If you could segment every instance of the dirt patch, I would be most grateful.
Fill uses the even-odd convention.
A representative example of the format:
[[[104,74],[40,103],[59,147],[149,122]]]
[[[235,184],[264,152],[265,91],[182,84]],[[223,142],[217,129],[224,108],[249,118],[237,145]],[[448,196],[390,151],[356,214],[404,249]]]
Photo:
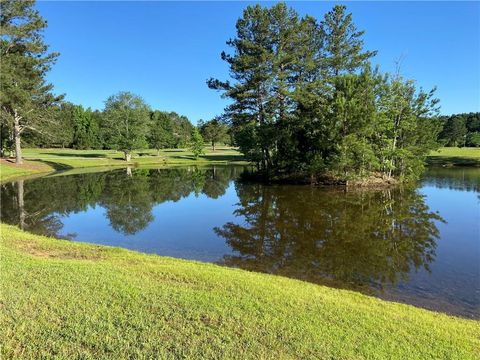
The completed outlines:
[[[85,260],[91,260],[95,261],[103,259],[104,255],[102,249],[93,249],[89,250],[81,249],[83,250],[72,248],[74,249],[63,248],[49,248],[41,245],[35,242],[31,242],[22,240],[21,242],[16,242],[15,247],[23,252],[34,256],[48,258],[68,259]]]
[[[9,159],[3,158],[1,159],[0,160],[0,164],[10,167],[18,169],[28,170],[39,171],[43,171],[51,169],[46,165],[41,163],[29,161],[24,161],[24,163],[22,164],[16,164],[14,159]]]

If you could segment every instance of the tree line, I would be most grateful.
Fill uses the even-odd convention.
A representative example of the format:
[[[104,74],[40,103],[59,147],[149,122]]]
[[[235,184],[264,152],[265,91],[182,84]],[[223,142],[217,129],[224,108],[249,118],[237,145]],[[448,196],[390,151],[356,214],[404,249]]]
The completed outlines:
[[[202,153],[204,140],[211,143],[213,148],[219,142],[228,141],[226,126],[215,119],[201,123],[199,129],[192,125],[189,119],[174,112],[168,112],[151,109],[140,96],[127,92],[120,92],[109,97],[105,102],[105,108],[101,111],[87,108],[64,101],[64,96],[54,96],[53,85],[45,81],[45,74],[50,70],[59,54],[50,52],[43,40],[43,32],[48,24],[34,7],[34,1],[5,0],[0,3],[1,42],[0,49],[2,64],[0,71],[1,86],[0,93],[1,97],[0,148],[2,156],[7,153],[15,152],[16,163],[22,163],[22,145],[41,147],[68,147],[78,149],[116,149],[124,152],[126,161],[130,159],[132,150],[146,148],[156,149],[193,147],[196,157]]]
[[[456,114],[449,116],[441,116],[440,118],[442,122],[442,130],[439,134],[439,141],[442,145],[451,147],[454,146],[463,147],[467,146],[472,147],[480,147],[480,112],[472,113],[466,113]]]

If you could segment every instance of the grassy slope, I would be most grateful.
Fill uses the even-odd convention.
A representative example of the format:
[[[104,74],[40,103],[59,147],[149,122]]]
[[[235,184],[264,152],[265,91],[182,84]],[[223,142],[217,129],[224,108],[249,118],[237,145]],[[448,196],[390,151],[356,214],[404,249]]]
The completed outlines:
[[[61,149],[24,149],[24,156],[27,161],[24,167],[19,167],[4,161],[0,162],[0,172],[1,180],[4,181],[20,176],[42,172],[48,172],[56,170],[64,170],[78,168],[96,167],[117,166],[124,166],[128,165],[137,166],[148,165],[152,166],[165,165],[183,165],[234,162],[239,164],[242,160],[242,155],[237,151],[230,148],[221,148],[213,152],[208,148],[205,155],[196,160],[190,151],[181,149],[165,149],[158,155],[155,150],[146,150],[134,153],[132,161],[128,163],[123,160],[123,153],[109,150],[83,150]]]
[[[480,322],[450,317],[409,306],[387,302],[349,291],[333,289],[289,279],[200,263],[137,253],[121,249],[84,244],[41,237],[1,224],[1,260],[0,327],[3,358],[17,357],[36,358],[55,355],[64,358],[242,358],[331,358],[358,359],[362,358],[415,359],[480,359]]]
[[[431,165],[438,165],[451,166],[455,165],[462,166],[480,166],[480,148],[471,148],[445,147],[438,150],[440,151],[435,151],[427,158],[427,162]]]

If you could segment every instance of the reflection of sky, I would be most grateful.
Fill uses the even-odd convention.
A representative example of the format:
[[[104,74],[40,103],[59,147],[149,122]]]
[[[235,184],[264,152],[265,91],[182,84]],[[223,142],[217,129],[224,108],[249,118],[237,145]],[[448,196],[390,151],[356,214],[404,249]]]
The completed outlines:
[[[401,300],[430,308],[435,308],[439,306],[445,309],[450,308],[454,313],[453,304],[461,303],[463,307],[469,309],[470,314],[476,313],[478,318],[480,307],[480,206],[477,192],[471,191],[454,190],[447,187],[439,188],[433,185],[429,184],[419,189],[420,193],[426,196],[425,201],[431,211],[437,212],[446,222],[435,221],[440,234],[437,244],[435,260],[429,265],[431,272],[422,269],[417,272],[411,271],[409,282],[399,285],[397,289],[389,289],[386,297],[395,300]]]
[[[480,201],[478,192],[457,190],[448,187],[448,177],[439,184],[427,180],[419,190],[423,194],[430,211],[437,212],[446,222],[436,221],[440,236],[437,243],[435,260],[429,265],[431,273],[421,269],[412,271],[407,282],[386,290],[385,297],[393,300],[411,303],[429,308],[451,308],[452,312],[456,312],[453,306],[460,304],[471,313],[478,313],[480,308]],[[176,202],[170,201],[155,205],[152,210],[153,220],[146,228],[132,235],[125,235],[112,229],[104,207],[90,207],[85,211],[70,214],[60,218],[64,225],[60,235],[76,234],[75,240],[122,247],[139,251],[167,256],[213,262],[221,260],[226,253],[231,255],[232,251],[223,238],[219,238],[212,229],[220,227],[228,222],[243,223],[243,218],[237,218],[233,213],[239,200],[233,182],[230,182],[225,194],[217,199],[212,199],[201,193],[197,198],[193,193]]]
[[[104,208],[98,205],[94,208],[90,207],[85,212],[73,213],[61,218],[64,225],[59,235],[76,234],[75,240],[107,245],[117,246],[144,252],[153,253],[168,256],[206,261],[216,261],[221,259],[224,254],[231,253],[231,249],[222,238],[217,237],[212,228],[220,226],[229,221],[234,221],[235,217],[232,213],[238,200],[233,182],[231,182],[224,195],[216,199],[212,199],[201,193],[197,198],[194,193],[176,202],[168,201],[154,206],[152,212],[154,219],[146,228],[132,235],[124,235],[111,228]]]

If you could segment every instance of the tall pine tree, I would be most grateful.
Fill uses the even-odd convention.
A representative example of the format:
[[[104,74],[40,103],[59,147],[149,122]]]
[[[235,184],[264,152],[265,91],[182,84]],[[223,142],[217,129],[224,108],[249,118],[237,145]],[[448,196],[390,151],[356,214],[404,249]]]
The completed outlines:
[[[23,162],[21,148],[21,134],[26,129],[42,132],[42,123],[49,120],[48,112],[55,103],[62,100],[51,93],[53,86],[45,81],[45,75],[50,69],[58,54],[48,52],[48,47],[43,40],[42,31],[46,28],[47,23],[34,8],[34,1],[1,0],[0,5],[0,20],[1,34],[0,51],[2,62],[0,69],[0,81],[2,85],[0,91],[2,118],[2,123],[12,131],[15,145],[16,163],[20,164]]]

